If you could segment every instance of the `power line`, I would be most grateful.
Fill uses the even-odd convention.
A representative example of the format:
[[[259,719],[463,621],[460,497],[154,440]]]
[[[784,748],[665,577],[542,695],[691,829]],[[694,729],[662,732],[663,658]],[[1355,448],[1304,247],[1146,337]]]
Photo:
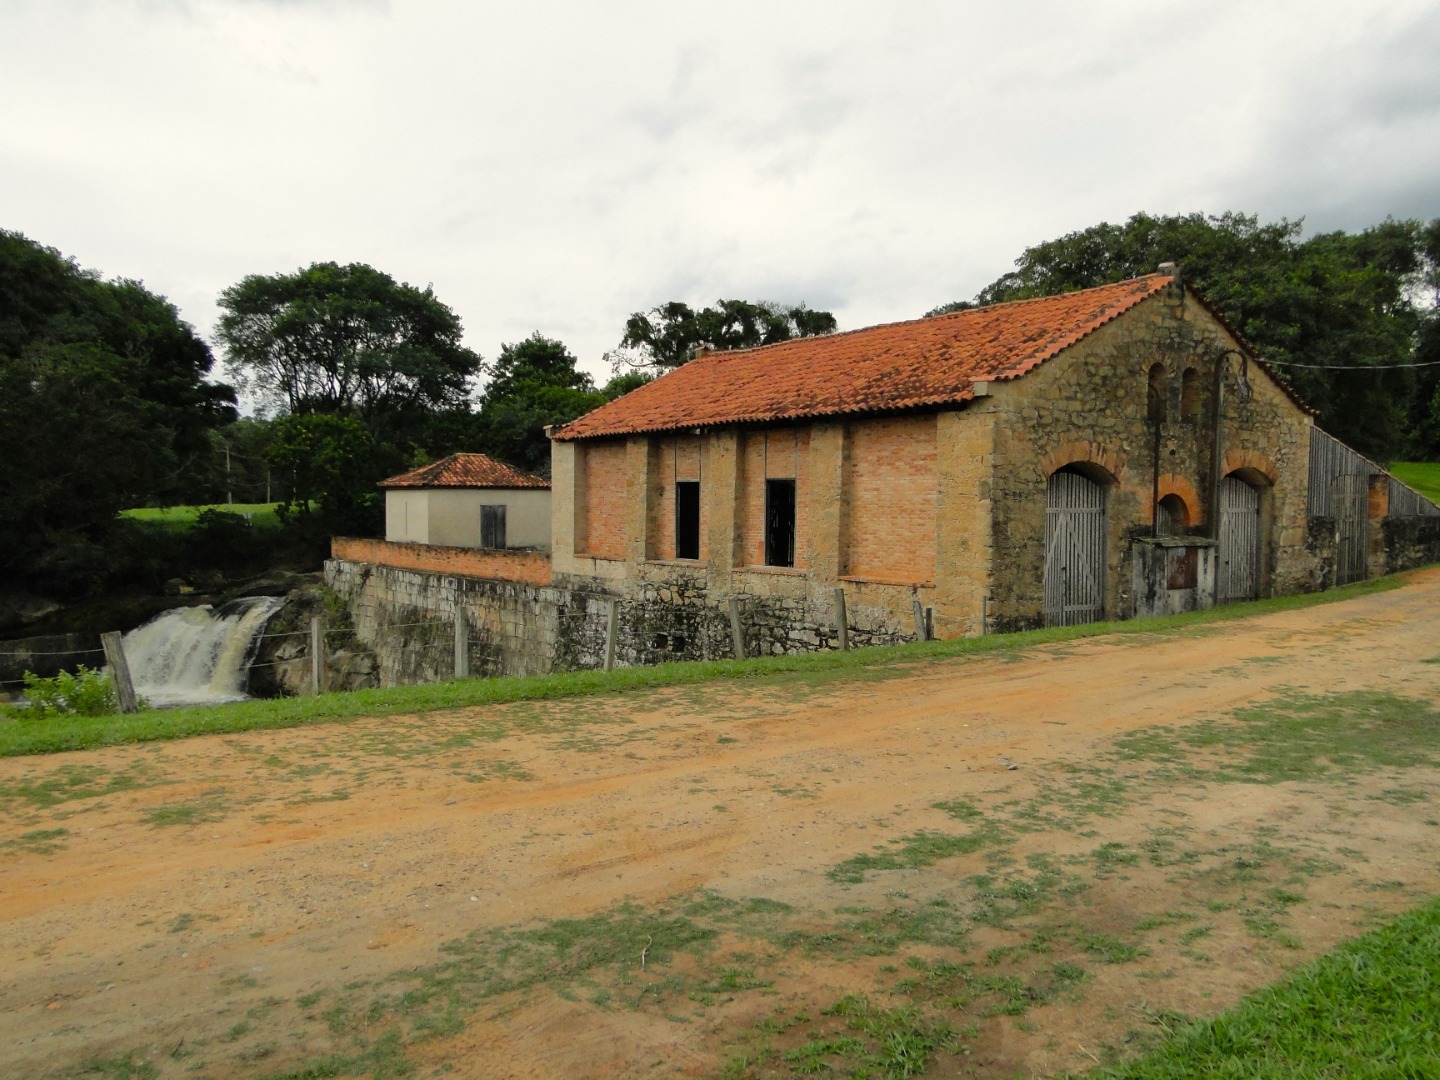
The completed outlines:
[[[1275,360],[1263,357],[1263,362],[1268,365],[1329,370],[1354,370],[1377,371],[1408,369],[1436,366],[1440,366],[1440,361],[1423,362],[1404,364],[1378,365],[1325,365]]]

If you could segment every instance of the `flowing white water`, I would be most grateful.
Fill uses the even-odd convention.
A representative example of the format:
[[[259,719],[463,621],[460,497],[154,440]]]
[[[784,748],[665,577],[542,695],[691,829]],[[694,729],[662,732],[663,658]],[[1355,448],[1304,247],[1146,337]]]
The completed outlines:
[[[243,597],[213,609],[208,605],[174,609],[162,613],[148,623],[123,635],[124,649],[137,694],[155,707],[209,704],[243,700],[249,668],[260,634],[269,618],[285,603],[282,597]]]

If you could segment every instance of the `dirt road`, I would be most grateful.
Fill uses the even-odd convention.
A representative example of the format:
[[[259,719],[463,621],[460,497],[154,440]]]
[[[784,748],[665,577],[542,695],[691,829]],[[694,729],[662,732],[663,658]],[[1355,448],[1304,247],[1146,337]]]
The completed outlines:
[[[190,1077],[384,1074],[406,1059],[423,1075],[551,1077],[697,1075],[788,1075],[806,1045],[823,1058],[817,1024],[843,1025],[847,992],[912,1009],[911,1026],[940,1006],[902,980],[947,959],[976,964],[966,985],[1003,995],[977,971],[1048,983],[1010,1011],[960,1007],[950,1034],[915,1035],[934,1075],[1044,1075],[1127,1052],[1126,1038],[1171,1013],[1208,1014],[1437,887],[1438,782],[1422,723],[1414,760],[1323,748],[1289,773],[1228,768],[1258,746],[1212,726],[1253,703],[1358,709],[1398,702],[1433,710],[1440,698],[1440,572],[1423,571],[1397,592],[1162,635],[1129,635],[841,677],[787,677],[0,761],[0,1077]],[[1216,734],[1193,745],[1174,733],[1127,742],[1127,735],[1157,726]]]

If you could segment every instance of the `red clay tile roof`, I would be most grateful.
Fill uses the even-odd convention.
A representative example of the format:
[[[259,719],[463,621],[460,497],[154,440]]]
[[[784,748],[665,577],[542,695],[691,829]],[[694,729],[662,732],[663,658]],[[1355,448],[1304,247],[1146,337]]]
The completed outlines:
[[[378,486],[382,488],[550,488],[550,482],[538,476],[524,472],[479,453],[457,453],[425,466],[381,481]]]
[[[975,382],[1017,378],[1171,284],[1172,274],[1153,274],[1120,283],[1053,296],[965,310],[944,315],[751,349],[706,354],[554,431],[553,438],[567,440],[728,424],[949,405],[971,399]]]

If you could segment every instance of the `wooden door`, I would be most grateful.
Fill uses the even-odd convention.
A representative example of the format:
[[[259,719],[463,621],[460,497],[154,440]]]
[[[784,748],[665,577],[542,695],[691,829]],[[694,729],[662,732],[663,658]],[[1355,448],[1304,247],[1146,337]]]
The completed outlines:
[[[1368,549],[1368,500],[1369,476],[1362,474],[1342,474],[1333,478],[1331,484],[1330,503],[1336,524],[1336,584],[1341,585],[1366,579],[1367,573]]]
[[[1259,515],[1259,494],[1255,489],[1236,477],[1224,477],[1219,486],[1218,561],[1216,587],[1216,604],[1257,598],[1259,590],[1260,538]]]
[[[1105,492],[1102,486],[1075,472],[1061,470],[1051,476],[1047,488],[1044,582],[1044,618],[1047,626],[1074,625],[1096,621],[1103,617],[1105,574]]]

